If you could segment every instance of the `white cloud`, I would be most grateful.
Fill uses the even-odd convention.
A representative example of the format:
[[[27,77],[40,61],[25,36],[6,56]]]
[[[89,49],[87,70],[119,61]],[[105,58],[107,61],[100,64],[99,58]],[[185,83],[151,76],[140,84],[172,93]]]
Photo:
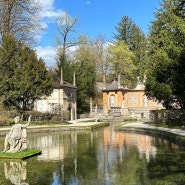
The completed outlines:
[[[42,1],[44,0],[39,0],[39,1],[41,4],[43,9],[45,10],[49,10],[54,9],[54,0],[46,0]]]
[[[49,11],[44,11],[42,15],[43,17],[48,18],[55,18],[61,16],[62,13],[63,15],[64,11],[60,10],[52,11],[47,10]]]
[[[50,46],[44,46],[46,47],[39,46],[35,48],[36,51],[39,58],[42,58],[45,62],[47,67],[48,66],[54,66],[56,63],[56,49]]]
[[[35,37],[38,43],[42,40],[43,35],[47,35],[48,31],[55,27],[55,22],[56,18],[62,15],[63,15],[64,11],[61,9],[57,9],[55,6],[55,0],[33,0],[39,3],[41,7],[41,11],[39,16],[40,18],[40,22],[42,29],[38,35],[35,35]]]
[[[40,3],[42,10],[40,16],[42,21],[41,23],[43,28],[45,28],[45,30],[40,32],[40,34],[38,35],[36,35],[38,41],[41,41],[44,34],[47,34],[47,28],[52,28],[54,22],[56,18],[63,15],[64,17],[65,13],[66,12],[61,9],[57,9],[55,6],[55,1],[57,0],[35,0],[33,1],[37,1]],[[49,46],[39,46],[34,48],[36,51],[37,55],[43,59],[48,67],[51,66],[55,66],[56,62],[56,48],[53,47],[48,45]],[[74,48],[70,48],[70,52],[74,51],[75,50],[75,46]],[[88,5],[90,2],[91,1],[87,1]]]
[[[46,18],[55,18],[59,16],[63,13],[63,10],[60,9],[56,9],[54,6],[54,4],[55,0],[44,0],[44,1],[42,0],[38,0],[42,8],[41,15],[41,16],[43,19]]]

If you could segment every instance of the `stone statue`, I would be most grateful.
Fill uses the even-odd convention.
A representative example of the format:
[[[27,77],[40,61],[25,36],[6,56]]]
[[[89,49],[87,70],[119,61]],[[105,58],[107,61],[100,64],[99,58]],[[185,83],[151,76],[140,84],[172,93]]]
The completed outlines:
[[[4,148],[3,152],[10,152],[14,153],[18,151],[21,151],[27,149],[26,139],[27,135],[26,129],[29,125],[31,121],[31,116],[29,116],[27,124],[21,124],[20,121],[20,117],[18,116],[14,117],[15,125],[13,125],[10,131],[6,135],[5,139]]]

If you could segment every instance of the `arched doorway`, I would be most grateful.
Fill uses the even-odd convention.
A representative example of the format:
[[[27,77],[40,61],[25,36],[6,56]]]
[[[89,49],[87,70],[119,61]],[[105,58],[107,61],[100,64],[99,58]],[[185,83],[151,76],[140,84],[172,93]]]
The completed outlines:
[[[69,105],[68,109],[70,112],[70,120],[71,120],[75,119],[73,117],[73,108],[72,103],[69,103]]]

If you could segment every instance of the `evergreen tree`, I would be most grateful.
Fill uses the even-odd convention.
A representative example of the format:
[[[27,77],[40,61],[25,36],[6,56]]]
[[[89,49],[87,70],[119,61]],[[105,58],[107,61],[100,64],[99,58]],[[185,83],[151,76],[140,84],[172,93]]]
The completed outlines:
[[[56,74],[60,79],[61,75],[61,69],[63,73],[63,79],[66,81],[70,83],[72,83],[73,79],[73,72],[74,74],[73,67],[73,60],[69,57],[69,53],[63,53],[62,49],[63,50],[62,48],[60,52],[58,49],[57,60],[57,66],[55,70]]]
[[[120,21],[115,28],[116,28],[117,34],[114,34],[114,39],[117,41],[123,41],[131,47],[129,48],[135,47],[131,45],[132,43],[133,31],[137,26],[136,25],[132,20],[132,19],[127,16],[123,16]]]
[[[114,35],[114,40],[115,38],[116,42],[123,41],[128,45],[128,47],[134,54],[135,55],[134,62],[137,68],[137,75],[141,75],[141,77],[143,77],[147,69],[147,64],[148,60],[147,55],[147,39],[145,35],[142,31],[132,20],[132,19],[127,16],[123,16],[120,22],[116,25],[117,34]]]
[[[184,14],[185,2],[177,0],[163,0],[160,9],[155,13],[156,20],[153,21],[152,26],[150,32],[150,44],[149,51],[151,63],[149,72],[147,76],[146,89],[146,93],[150,96],[156,98],[164,103],[166,108],[170,108],[170,105],[175,98],[180,104],[181,108],[185,108],[185,86],[184,79],[185,77],[183,72],[185,69],[184,61],[185,53],[184,47],[185,49],[185,23]]]
[[[77,95],[77,100],[78,112],[80,113],[85,112],[89,112],[89,101],[90,97],[94,97],[95,95],[96,75],[96,56],[92,49],[90,45],[81,45],[76,52],[76,57],[77,61],[74,65],[76,73],[77,78],[76,83],[78,88],[77,91],[78,97]]]
[[[52,79],[48,72],[42,59],[37,59],[35,51],[24,45],[20,42],[18,42],[11,36],[3,37],[2,47],[1,45],[0,50],[0,77],[1,81],[0,88],[0,96],[3,97],[3,104],[9,107],[14,106],[20,111],[30,110],[33,106],[34,102],[44,96],[50,95],[52,91]]]

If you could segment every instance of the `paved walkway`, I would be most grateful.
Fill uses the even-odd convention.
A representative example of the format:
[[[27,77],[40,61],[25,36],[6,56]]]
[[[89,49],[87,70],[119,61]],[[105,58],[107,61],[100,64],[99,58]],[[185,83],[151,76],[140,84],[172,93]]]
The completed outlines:
[[[130,123],[122,125],[122,128],[126,127],[127,128],[143,128],[152,129],[159,130],[175,134],[182,136],[185,136],[185,130],[177,129],[173,129],[161,127],[156,127],[146,123],[142,122],[133,122],[135,123]]]
[[[51,125],[42,125],[32,126],[32,125],[31,123],[29,127],[28,128],[28,132],[30,128],[31,131],[32,130],[45,130],[43,129],[48,130],[63,130],[73,128],[79,129],[82,128],[90,128],[94,126],[98,126],[98,125],[100,126],[102,122],[96,122],[96,120],[92,118],[83,118],[85,119],[81,119],[73,120],[69,121],[69,123],[65,125],[66,124],[59,125],[61,124]],[[3,127],[5,128],[0,128],[0,135],[3,135],[11,129],[11,127]],[[92,121],[93,120],[95,121]]]
[[[89,126],[98,124],[101,122],[96,122],[96,119],[94,118],[81,118],[83,119],[79,119],[68,121],[68,122],[72,124],[65,125],[68,126]],[[93,120],[95,121],[92,121]]]

